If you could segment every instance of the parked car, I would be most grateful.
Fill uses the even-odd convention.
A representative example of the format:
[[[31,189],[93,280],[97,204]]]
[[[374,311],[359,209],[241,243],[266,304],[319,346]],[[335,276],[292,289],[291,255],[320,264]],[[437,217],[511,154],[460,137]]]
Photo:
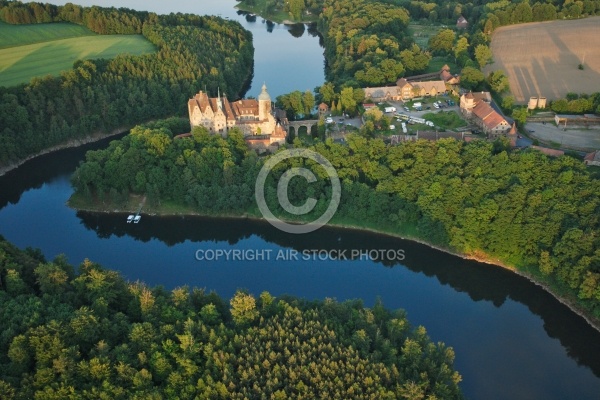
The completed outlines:
[[[333,123],[333,119],[331,117],[327,117],[325,121],[327,124]]]

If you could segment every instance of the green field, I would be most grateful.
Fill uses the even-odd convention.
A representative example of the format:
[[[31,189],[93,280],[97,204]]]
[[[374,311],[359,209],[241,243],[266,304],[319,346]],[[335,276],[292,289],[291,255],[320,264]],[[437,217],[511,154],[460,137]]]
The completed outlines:
[[[452,111],[442,111],[428,113],[423,115],[422,118],[431,121],[438,127],[448,130],[453,130],[457,128],[467,126],[467,124],[456,112]]]
[[[96,34],[85,27],[79,25],[68,23],[54,23],[38,24],[12,25],[0,22],[0,49],[5,48],[50,41],[55,40],[86,36],[96,36]]]
[[[86,29],[72,24],[47,24],[16,26],[0,24],[0,47],[8,43],[17,43],[13,46],[0,49],[0,86],[10,86],[29,82],[34,76],[59,75],[61,71],[70,69],[75,61],[81,59],[106,58],[112,58],[120,54],[127,53],[136,55],[154,52],[156,47],[140,35],[97,35]],[[63,39],[53,39],[69,34],[79,36]],[[32,39],[37,43],[29,44]],[[46,36],[46,41],[40,42]],[[15,35],[10,34],[14,29]],[[8,35],[9,39],[4,40]]]
[[[431,73],[440,71],[444,65],[448,65],[450,68],[450,73],[455,74],[460,73],[461,68],[456,65],[453,58],[449,57],[436,56],[432,58],[426,71],[426,73]]]

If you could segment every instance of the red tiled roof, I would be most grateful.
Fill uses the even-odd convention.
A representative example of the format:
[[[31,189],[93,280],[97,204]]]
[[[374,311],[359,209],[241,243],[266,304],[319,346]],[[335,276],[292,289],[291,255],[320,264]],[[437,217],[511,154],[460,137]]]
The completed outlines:
[[[480,119],[487,128],[492,129],[503,123],[508,124],[502,115],[497,112],[486,102],[480,101],[472,110],[472,112],[476,117]]]

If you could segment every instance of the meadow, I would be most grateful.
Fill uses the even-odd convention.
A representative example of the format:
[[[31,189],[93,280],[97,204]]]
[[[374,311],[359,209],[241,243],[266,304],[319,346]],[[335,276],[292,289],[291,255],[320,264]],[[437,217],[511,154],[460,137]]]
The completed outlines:
[[[494,32],[491,44],[494,62],[484,69],[485,75],[494,70],[504,70],[509,78],[511,92],[518,103],[526,103],[531,96],[543,96],[550,100],[566,97],[567,92],[590,93],[599,91],[600,73],[600,47],[597,42],[600,35],[600,17],[591,17],[583,19],[532,23],[501,27]]]
[[[81,59],[112,58],[120,54],[127,53],[136,55],[154,52],[156,47],[140,35],[97,35],[85,28],[72,24],[52,24],[16,25],[0,24],[0,86],[12,86],[28,82],[34,77],[49,75],[59,75],[61,71],[71,69],[75,61]]]
[[[78,37],[89,36],[97,35],[86,27],[70,23],[57,23],[35,24],[12,25],[0,21],[0,49],[55,40]]]

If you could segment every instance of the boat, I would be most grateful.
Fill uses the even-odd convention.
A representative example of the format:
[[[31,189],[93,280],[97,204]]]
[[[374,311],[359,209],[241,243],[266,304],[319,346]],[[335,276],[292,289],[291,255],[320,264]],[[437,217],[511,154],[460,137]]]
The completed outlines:
[[[127,223],[131,223],[134,219],[136,217],[132,214],[128,216],[127,219]]]
[[[141,219],[141,215],[136,215],[134,218],[133,222],[137,224]]]

